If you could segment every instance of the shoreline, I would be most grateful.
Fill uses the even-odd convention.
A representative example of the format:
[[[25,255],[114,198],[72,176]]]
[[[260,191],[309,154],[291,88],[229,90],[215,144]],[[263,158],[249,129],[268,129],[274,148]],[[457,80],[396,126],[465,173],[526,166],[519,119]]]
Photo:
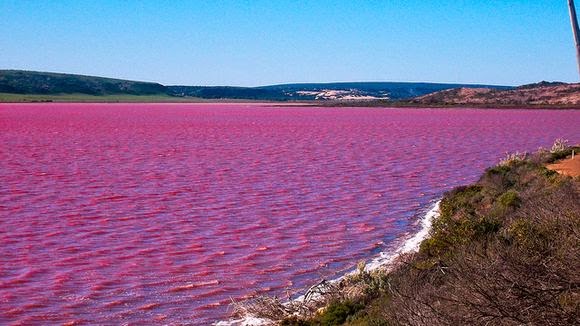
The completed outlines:
[[[573,162],[569,157],[580,150],[580,145],[568,146],[566,140],[557,139],[549,150],[541,148],[535,153],[510,153],[496,165],[489,167],[476,182],[450,190],[421,218],[421,229],[401,242],[393,253],[358,265],[358,269],[332,281],[322,281],[308,290],[302,297],[282,303],[278,298],[261,297],[234,306],[234,315],[239,318],[215,323],[216,326],[257,326],[278,324],[300,326],[328,325],[439,324],[510,324],[515,322],[529,324],[575,324],[580,308],[580,293],[575,281],[580,264],[577,237],[580,218],[580,176],[566,176],[567,171],[554,165]]]
[[[414,224],[420,228],[414,233],[409,233],[391,246],[396,249],[390,252],[381,251],[378,256],[367,259],[365,263],[365,272],[374,272],[379,271],[387,273],[398,266],[397,260],[403,255],[418,251],[422,241],[426,239],[431,229],[433,221],[439,216],[441,198],[430,203],[425,209],[419,211],[422,217]],[[301,304],[305,304],[305,298],[308,297],[309,292],[316,293],[317,287],[323,287],[328,283],[335,284],[349,277],[356,275],[358,269],[352,267],[342,275],[336,278],[327,281],[323,280],[322,282],[307,289],[299,291],[301,295],[282,304],[284,305]],[[274,321],[250,315],[243,318],[221,321],[217,321],[211,325],[218,326],[258,326],[271,325]],[[316,297],[308,299],[318,299]]]

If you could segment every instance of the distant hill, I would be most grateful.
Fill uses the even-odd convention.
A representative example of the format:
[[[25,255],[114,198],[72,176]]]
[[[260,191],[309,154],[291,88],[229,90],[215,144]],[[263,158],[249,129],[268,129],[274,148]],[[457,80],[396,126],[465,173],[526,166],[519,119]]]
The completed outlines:
[[[259,88],[247,87],[217,86],[167,86],[167,94],[171,96],[182,97],[193,97],[207,99],[238,99],[261,100],[270,100],[277,101],[288,100],[288,97],[278,91]]]
[[[159,95],[161,99],[166,98],[170,99],[180,98],[185,100],[188,98],[213,99],[237,99],[283,101],[326,100],[340,101],[397,100],[407,99],[443,90],[455,88],[476,88],[509,89],[509,87],[501,86],[454,84],[385,82],[310,83],[274,85],[257,87],[205,86],[167,86],[156,83],[134,81],[69,74],[13,70],[0,70],[0,93],[30,95],[47,95],[60,96],[55,100],[62,100],[62,95],[71,94],[77,96],[84,94],[93,96],[127,95],[137,96],[150,95]],[[14,99],[14,95],[5,98]]]
[[[439,105],[443,106],[452,105],[498,106],[516,106],[539,105],[562,106],[576,106],[580,105],[580,84],[570,84],[555,82],[541,82],[541,83],[525,85],[511,89],[471,88],[458,88],[445,90],[422,96],[409,100],[408,103],[422,105]]]
[[[212,99],[226,98],[239,99],[274,100],[286,101],[291,100],[348,100],[352,101],[361,100],[395,100],[411,98],[447,89],[462,87],[472,88],[487,87],[502,89],[506,89],[510,87],[500,86],[477,85],[399,82],[345,82],[341,83],[311,83],[287,84],[253,87],[203,86],[168,86],[169,94],[175,96],[188,96]]]
[[[141,82],[79,75],[15,70],[0,70],[0,92],[4,93],[25,94],[74,94],[101,95],[114,95],[118,94],[141,95],[166,94],[166,87],[157,83]]]
[[[510,87],[503,86],[458,84],[426,83],[404,82],[341,82],[339,83],[310,83],[277,85],[260,87],[261,89],[278,91],[291,98],[307,99],[312,100],[375,100],[379,99],[390,100],[395,100],[406,99],[424,95],[443,90],[461,87],[470,88],[476,88],[485,87],[497,89],[509,89]]]

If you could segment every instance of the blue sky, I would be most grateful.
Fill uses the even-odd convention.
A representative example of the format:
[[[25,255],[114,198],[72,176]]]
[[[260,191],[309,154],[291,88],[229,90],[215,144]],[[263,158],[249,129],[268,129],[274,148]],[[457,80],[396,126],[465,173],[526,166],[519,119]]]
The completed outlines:
[[[414,81],[484,83],[513,85],[546,80],[576,81],[578,76],[566,0],[466,0],[288,1],[281,0],[257,1],[146,1],[68,0],[50,1],[0,0],[0,68],[66,72],[140,80],[156,81],[167,84],[206,85],[238,85],[251,86],[293,82],[365,81]]]

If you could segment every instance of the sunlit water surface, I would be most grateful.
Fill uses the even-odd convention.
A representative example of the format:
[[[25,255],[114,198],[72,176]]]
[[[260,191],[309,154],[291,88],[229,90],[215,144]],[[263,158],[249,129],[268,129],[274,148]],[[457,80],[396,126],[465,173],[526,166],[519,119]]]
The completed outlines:
[[[239,299],[259,293],[280,295],[307,287],[323,277],[332,278],[362,260],[392,249],[403,238],[418,229],[417,221],[431,203],[452,187],[474,181],[486,167],[497,162],[506,151],[530,150],[549,145],[557,136],[580,142],[580,111],[470,110],[299,108],[284,108],[250,104],[5,104],[0,106],[0,324],[52,324],[74,322],[81,324],[205,324],[228,315],[229,298]]]

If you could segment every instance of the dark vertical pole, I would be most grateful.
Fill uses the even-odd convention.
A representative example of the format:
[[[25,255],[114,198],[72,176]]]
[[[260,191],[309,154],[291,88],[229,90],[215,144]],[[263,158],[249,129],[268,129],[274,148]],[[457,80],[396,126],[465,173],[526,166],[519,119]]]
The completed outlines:
[[[579,29],[577,17],[574,2],[574,0],[568,0],[568,4],[570,13],[570,17],[574,36],[575,42],[577,59],[578,63],[579,74],[580,76],[580,29]]]

